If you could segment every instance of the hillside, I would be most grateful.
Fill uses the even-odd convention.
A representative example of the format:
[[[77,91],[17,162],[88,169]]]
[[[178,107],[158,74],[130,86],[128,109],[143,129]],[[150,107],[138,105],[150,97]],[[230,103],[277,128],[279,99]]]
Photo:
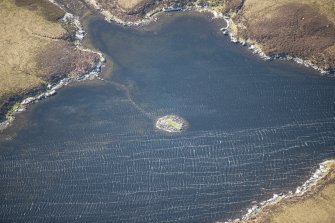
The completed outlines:
[[[1,28],[0,35],[0,48],[1,52],[0,57],[0,120],[4,119],[6,114],[12,105],[26,97],[37,93],[44,90],[48,84],[70,74],[75,75],[83,72],[94,65],[97,56],[77,49],[71,41],[71,30],[61,24],[58,20],[66,14],[58,7],[45,0],[38,1],[6,0],[0,3]]]

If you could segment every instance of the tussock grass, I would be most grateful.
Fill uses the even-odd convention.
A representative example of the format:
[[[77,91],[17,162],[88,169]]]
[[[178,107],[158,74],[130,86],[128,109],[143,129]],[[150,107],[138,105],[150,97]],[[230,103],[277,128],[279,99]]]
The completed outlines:
[[[335,178],[335,174],[333,171],[331,178],[333,179],[333,183],[327,184],[321,191],[314,195],[306,199],[284,205],[284,206],[274,213],[270,219],[270,223],[284,223],[288,222],[293,223],[314,223],[318,222],[327,223],[333,223],[335,218],[335,184],[334,182]],[[335,167],[335,165],[332,166]]]
[[[47,19],[38,6],[29,5],[34,8],[25,7],[21,7],[22,4],[18,4],[13,0],[4,0],[0,2],[0,28],[0,100],[6,98],[12,94],[16,94],[33,88],[38,86],[45,81],[40,78],[41,72],[38,67],[35,58],[37,54],[47,48],[54,40],[47,37],[61,37],[65,32],[61,25],[55,21],[51,21],[51,17],[56,18],[61,14],[55,13],[50,16]]]
[[[117,0],[118,6],[119,4],[122,8],[126,9],[130,9],[138,5],[144,1],[145,0]]]
[[[288,200],[283,200],[278,203],[268,207],[266,210],[262,210],[256,217],[246,221],[238,221],[241,223],[300,223],[333,223],[335,218],[335,171],[335,161],[329,161],[327,167],[330,171],[326,178],[321,181],[318,186],[314,186],[310,192],[302,197],[289,198]]]
[[[305,4],[310,6],[318,10],[322,14],[335,23],[335,0],[317,0],[319,1],[311,0],[283,0],[279,1],[275,0],[245,0],[243,7],[243,14],[246,18],[260,20],[264,19],[263,15],[267,17],[264,18],[270,18],[273,12],[279,7],[289,4],[297,3],[298,4]]]
[[[233,31],[238,37],[251,40],[259,44],[264,52],[268,54],[285,54],[311,61],[315,65],[325,70],[330,69],[335,67],[335,1],[331,0],[283,0],[279,1],[273,0],[245,0],[244,5],[233,20],[236,26],[232,25]]]

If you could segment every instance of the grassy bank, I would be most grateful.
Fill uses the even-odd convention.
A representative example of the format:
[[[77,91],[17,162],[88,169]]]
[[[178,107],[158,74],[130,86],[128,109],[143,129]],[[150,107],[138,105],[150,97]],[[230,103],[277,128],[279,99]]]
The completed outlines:
[[[331,223],[335,221],[335,169],[335,160],[331,165],[332,170],[329,175],[321,184],[318,189],[317,187],[315,192],[304,198],[290,201],[278,208],[275,212],[271,214],[269,218],[269,222],[278,223],[283,223],[287,222],[296,223],[315,223],[319,222],[326,223]]]
[[[0,15],[1,19],[0,40],[0,64],[0,103],[2,104],[10,97],[17,94],[22,94],[34,88],[37,88],[46,81],[41,78],[42,74],[37,64],[36,55],[44,51],[54,40],[48,37],[60,38],[66,32],[59,23],[46,18],[40,8],[32,8],[24,7],[12,0],[5,0],[0,2]],[[60,12],[58,16],[63,16]]]
[[[62,23],[58,20],[66,14],[62,9],[46,0],[5,0],[0,2],[0,15],[1,19],[0,40],[0,113],[0,121],[4,120],[8,111],[12,110],[12,106],[26,97],[35,95],[42,92],[49,83],[54,83],[62,78],[70,75],[73,76],[83,73],[94,66],[98,58],[97,54],[79,49],[73,43],[75,31],[76,27],[66,22]]]
[[[325,175],[309,187],[303,194],[290,195],[281,199],[277,202],[270,203],[263,207],[254,215],[250,215],[247,220],[240,221],[236,221],[233,223],[288,223],[286,222],[295,223],[333,223],[335,219],[335,168],[335,159],[327,162]]]
[[[335,67],[335,2],[331,0],[318,0],[320,1],[306,0],[297,1],[287,0],[280,1],[270,0],[245,0],[242,7],[233,19],[236,26],[234,32],[237,38],[245,39],[250,42],[254,42],[258,44],[263,52],[269,55],[289,55],[293,57],[297,57],[310,62],[315,65],[325,70],[332,71]]]

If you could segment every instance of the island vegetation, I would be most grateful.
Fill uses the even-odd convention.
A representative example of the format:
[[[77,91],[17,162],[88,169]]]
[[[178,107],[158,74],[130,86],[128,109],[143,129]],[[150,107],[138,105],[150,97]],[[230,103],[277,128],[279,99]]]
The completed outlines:
[[[158,1],[152,0],[53,0],[69,12],[82,15],[88,12],[101,13],[109,20],[113,20],[125,24],[139,24],[149,15],[153,15],[152,11],[158,12],[163,7],[192,7],[196,10],[206,8],[216,13],[222,13],[230,18],[229,34],[241,42],[246,42],[254,44],[263,52],[268,55],[281,58],[292,57],[299,58],[321,68],[329,73],[334,73],[335,63],[335,0],[285,0],[281,1],[271,0],[167,0]],[[0,34],[0,96],[0,120],[4,120],[7,112],[26,97],[35,95],[46,90],[47,86],[69,75],[78,75],[93,67],[97,59],[97,55],[91,52],[78,49],[73,42],[74,28],[58,22],[65,14],[64,10],[46,0],[2,0],[0,4],[1,27]],[[330,173],[302,197],[293,197],[283,200],[264,209],[254,218],[242,221],[244,222],[334,222],[335,205],[334,201],[335,191],[335,165],[331,164]],[[155,126],[162,130],[170,132],[179,132],[185,129],[186,121],[179,116],[168,115],[158,119]]]
[[[186,121],[182,118],[178,116],[174,115],[167,115],[157,119],[156,123],[156,127],[161,130],[168,132],[180,132],[186,128]]]
[[[335,0],[322,0],[318,1],[308,0],[285,0],[281,1],[271,0],[184,0],[177,1],[167,0],[158,1],[150,0],[89,0],[90,5],[105,16],[107,20],[111,20],[128,25],[137,25],[145,22],[146,17],[154,15],[165,7],[188,7],[198,11],[210,11],[217,15],[221,14],[227,16],[229,24],[224,33],[230,35],[233,41],[242,43],[268,59],[278,58],[285,59],[293,59],[297,62],[310,66],[318,70],[323,74],[334,74],[335,62]],[[322,179],[320,185],[312,188],[310,192],[301,197],[286,199],[278,204],[266,209],[256,219],[249,219],[244,222],[332,222],[334,218],[335,208],[333,199],[335,191],[333,174],[329,174],[327,178]],[[168,126],[174,124],[166,122]]]

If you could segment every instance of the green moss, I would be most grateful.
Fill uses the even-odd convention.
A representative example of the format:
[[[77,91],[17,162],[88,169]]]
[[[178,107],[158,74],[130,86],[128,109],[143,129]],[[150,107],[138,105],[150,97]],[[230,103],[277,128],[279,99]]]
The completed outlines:
[[[5,119],[7,120],[13,115],[14,111],[18,109],[20,106],[21,105],[20,102],[16,102],[6,114]]]
[[[147,13],[146,16],[147,18],[152,16],[157,13],[161,11],[161,8],[157,7],[159,8],[156,8],[153,10]]]
[[[180,126],[182,125],[174,121],[169,119],[168,121],[167,119],[167,124],[177,129],[181,129],[182,126]]]

